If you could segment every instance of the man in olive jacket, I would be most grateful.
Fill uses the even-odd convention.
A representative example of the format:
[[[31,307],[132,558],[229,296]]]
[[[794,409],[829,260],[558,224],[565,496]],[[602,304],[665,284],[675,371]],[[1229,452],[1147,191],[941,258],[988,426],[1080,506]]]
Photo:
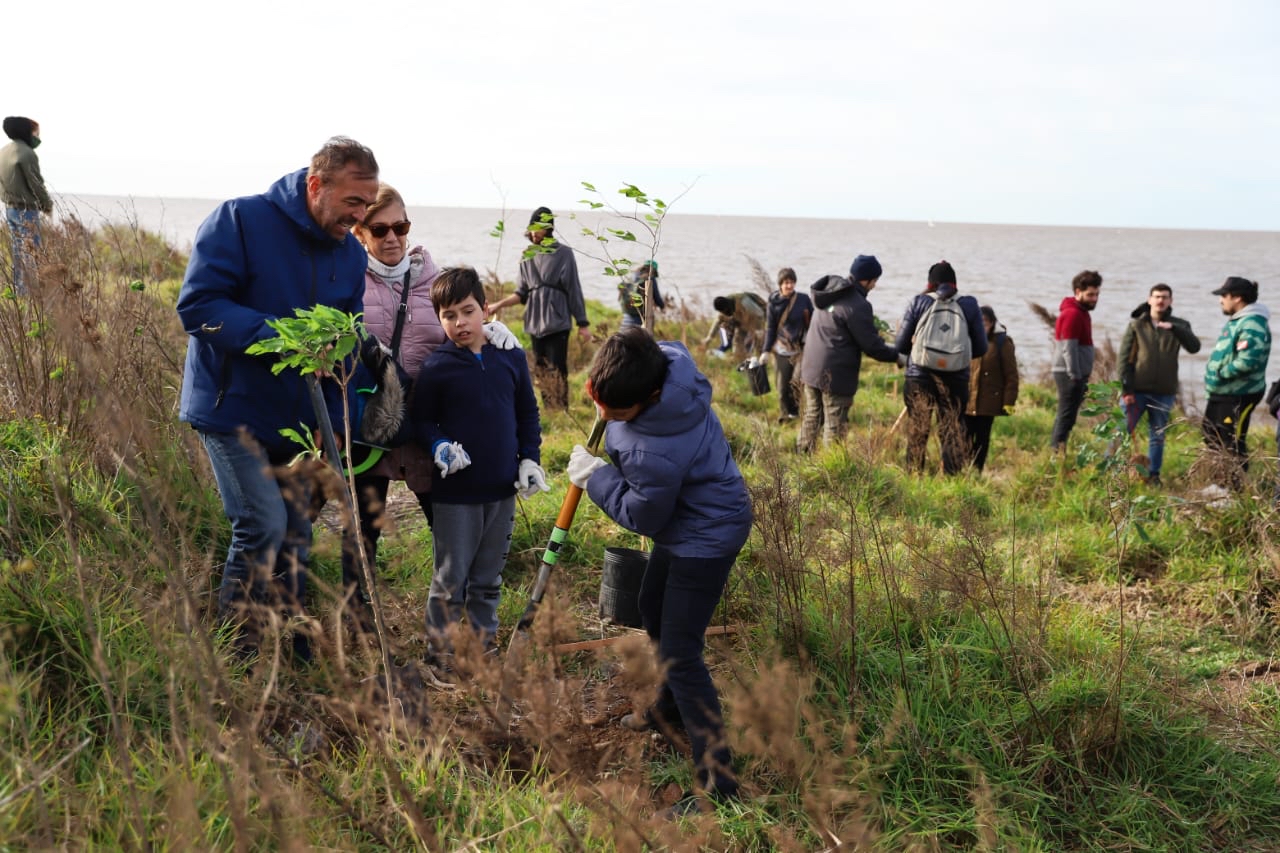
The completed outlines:
[[[1244,486],[1244,473],[1247,469],[1247,434],[1253,410],[1262,399],[1266,384],[1266,371],[1271,349],[1270,310],[1258,301],[1258,282],[1231,275],[1213,294],[1218,296],[1223,313],[1229,318],[1222,330],[1206,365],[1205,382],[1208,399],[1203,418],[1205,441],[1211,448],[1231,454],[1235,464],[1227,475],[1228,485],[1237,490]]]
[[[0,149],[0,196],[6,209],[6,223],[12,235],[14,268],[13,277],[14,291],[19,294],[25,293],[34,277],[34,253],[41,245],[40,214],[52,214],[53,205],[39,167],[39,159],[35,152],[40,143],[39,124],[28,117],[9,116],[3,119],[3,132],[12,141]]]
[[[1163,456],[1164,434],[1169,422],[1178,386],[1178,359],[1181,349],[1194,354],[1200,350],[1201,344],[1187,320],[1172,315],[1172,291],[1169,285],[1160,282],[1150,289],[1147,301],[1132,312],[1132,318],[1123,335],[1119,355],[1119,368],[1122,387],[1122,403],[1131,437],[1145,412],[1149,431],[1147,482],[1159,486]]]
[[[805,396],[804,411],[796,448],[802,452],[813,451],[821,426],[824,445],[843,440],[847,428],[849,412],[858,386],[863,353],[877,360],[905,366],[907,358],[881,337],[876,328],[872,307],[867,298],[882,273],[882,267],[874,256],[858,255],[851,266],[849,277],[825,276],[812,286],[811,291],[816,310],[810,322],[800,374]]]

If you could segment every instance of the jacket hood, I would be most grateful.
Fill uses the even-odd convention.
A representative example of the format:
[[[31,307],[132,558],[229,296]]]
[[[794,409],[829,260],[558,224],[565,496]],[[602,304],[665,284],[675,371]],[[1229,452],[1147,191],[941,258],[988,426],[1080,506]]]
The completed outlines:
[[[684,433],[706,419],[711,406],[712,390],[709,380],[699,372],[688,350],[680,342],[660,342],[660,346],[667,358],[668,373],[662,387],[659,400],[644,410],[629,423],[639,433],[658,436]]]
[[[1079,311],[1083,311],[1084,310],[1074,296],[1068,296],[1063,298],[1059,306],[1059,312],[1065,312],[1070,310]]]
[[[1240,319],[1252,315],[1256,315],[1261,316],[1263,320],[1269,322],[1270,316],[1269,308],[1260,302],[1255,302],[1246,306],[1230,318],[1233,320]]]
[[[274,182],[264,195],[266,200],[288,217],[308,238],[316,242],[331,244],[344,242],[348,240],[356,240],[355,236],[348,233],[343,241],[336,241],[323,230],[310,214],[306,199],[306,179],[308,170],[304,168],[294,173],[285,176]]]
[[[821,278],[811,286],[811,293],[816,307],[820,310],[826,310],[842,296],[851,290],[855,290],[865,296],[865,290],[850,279],[837,275],[829,275]]]
[[[1149,315],[1150,307],[1145,301],[1141,303],[1132,311],[1130,316],[1135,319],[1138,319]]]

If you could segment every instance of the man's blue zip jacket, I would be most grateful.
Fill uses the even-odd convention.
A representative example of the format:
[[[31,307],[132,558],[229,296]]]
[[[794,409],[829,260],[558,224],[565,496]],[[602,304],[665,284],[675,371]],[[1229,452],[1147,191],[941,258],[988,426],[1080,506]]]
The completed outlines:
[[[248,356],[244,350],[255,342],[276,336],[266,321],[295,315],[293,309],[323,304],[351,313],[361,313],[367,254],[352,234],[339,241],[326,234],[310,215],[306,202],[306,168],[277,180],[264,194],[228,200],[217,207],[199,228],[176,308],[189,339],[180,402],[180,419],[205,432],[233,433],[243,425],[276,459],[296,448],[278,432],[284,428],[312,430],[317,424],[302,375],[291,369],[274,376],[271,371],[275,355]],[[326,403],[336,431],[343,429],[340,389],[333,380],[324,380]]]

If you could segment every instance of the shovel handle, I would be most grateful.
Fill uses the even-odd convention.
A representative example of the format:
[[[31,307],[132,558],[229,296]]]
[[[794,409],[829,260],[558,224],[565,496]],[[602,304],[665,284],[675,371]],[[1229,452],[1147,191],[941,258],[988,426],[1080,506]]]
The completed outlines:
[[[571,483],[563,501],[553,530],[543,556],[537,577],[527,606],[517,625],[518,630],[527,629],[532,622],[536,610],[545,594],[552,568],[558,561],[559,552],[564,543],[583,494],[583,489]],[[598,448],[605,431],[606,422],[598,413],[588,439],[587,449],[594,453]]]

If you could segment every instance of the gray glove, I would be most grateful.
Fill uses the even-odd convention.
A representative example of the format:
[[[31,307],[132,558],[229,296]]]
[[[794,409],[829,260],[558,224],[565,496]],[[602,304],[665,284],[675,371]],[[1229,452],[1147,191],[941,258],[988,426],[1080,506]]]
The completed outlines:
[[[495,320],[483,324],[485,337],[488,343],[501,350],[507,350],[519,347],[518,339],[503,323]]]
[[[575,445],[572,451],[568,466],[568,473],[571,483],[581,489],[585,489],[592,474],[598,469],[607,465],[607,461],[592,454],[581,445]]]
[[[471,464],[471,459],[460,443],[453,441],[438,440],[434,446],[433,455],[434,462],[441,472],[441,478],[445,479],[448,475],[462,470]]]
[[[519,461],[518,476],[514,485],[520,498],[528,499],[540,492],[551,490],[547,483],[544,469],[535,461],[526,458]]]

